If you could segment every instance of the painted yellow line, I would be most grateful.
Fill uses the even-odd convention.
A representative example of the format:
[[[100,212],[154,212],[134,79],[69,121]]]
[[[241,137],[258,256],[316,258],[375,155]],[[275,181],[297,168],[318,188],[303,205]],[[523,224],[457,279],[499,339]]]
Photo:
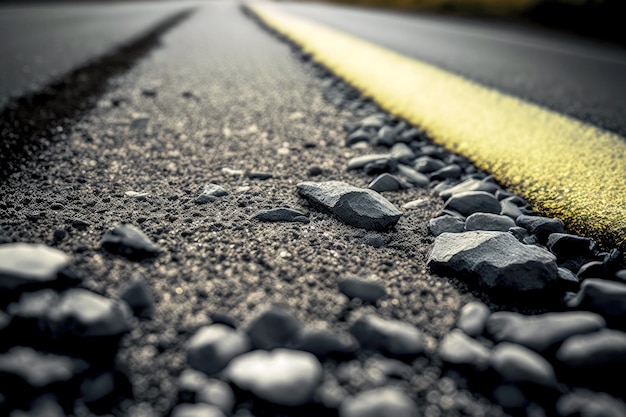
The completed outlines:
[[[324,25],[283,13],[269,5],[257,3],[251,6],[252,11],[266,24],[299,45],[315,59],[377,102],[383,109],[424,129],[435,142],[468,158],[480,168],[492,174],[501,184],[526,197],[534,208],[546,215],[561,218],[573,231],[593,238],[606,246],[626,249],[626,139],[607,131],[474,83],[433,66],[404,56]]]

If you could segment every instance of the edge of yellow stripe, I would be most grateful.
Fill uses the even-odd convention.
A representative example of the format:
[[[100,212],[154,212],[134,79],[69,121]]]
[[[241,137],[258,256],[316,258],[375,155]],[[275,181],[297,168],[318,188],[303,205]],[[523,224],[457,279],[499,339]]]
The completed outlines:
[[[468,158],[480,168],[490,173],[504,186],[526,197],[533,207],[545,215],[562,219],[571,230],[594,239],[606,247],[619,247],[623,253],[626,248],[626,140],[618,135],[477,84],[428,64],[404,56],[324,25],[283,13],[266,4],[252,4],[247,7],[264,23],[300,46],[316,60],[371,98],[385,110],[425,130],[436,143]]]

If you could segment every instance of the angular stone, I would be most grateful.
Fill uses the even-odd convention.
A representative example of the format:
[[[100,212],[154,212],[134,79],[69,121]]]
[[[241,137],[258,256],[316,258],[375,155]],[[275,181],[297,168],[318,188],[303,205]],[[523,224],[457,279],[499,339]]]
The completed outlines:
[[[399,191],[403,189],[408,188],[402,181],[395,176],[388,173],[383,173],[373,180],[368,186],[368,188],[377,192],[395,191]]]
[[[269,350],[280,347],[287,347],[290,343],[296,339],[301,328],[299,320],[290,312],[281,308],[273,307],[258,315],[252,320],[247,329],[247,333],[250,339],[253,348]]]
[[[462,233],[443,233],[436,238],[435,243],[428,260],[427,265],[433,273],[444,275],[461,276],[477,279],[480,285],[488,289],[501,290],[528,291],[544,289],[555,283],[557,279],[557,271],[556,258],[549,252],[538,247],[525,245],[516,240],[512,235],[508,233],[489,231],[475,231]]]
[[[508,232],[511,227],[515,227],[515,222],[507,216],[491,213],[475,213],[469,216],[468,216],[465,222],[465,230],[470,231],[479,230]]]
[[[444,205],[444,209],[450,209],[458,212],[464,216],[479,212],[484,213],[489,213],[500,214],[501,209],[499,201],[492,194],[482,191],[465,191],[451,196]]]
[[[347,398],[341,405],[339,409],[339,417],[414,417],[418,416],[418,409],[415,403],[408,396],[398,389],[393,387],[383,387],[364,391],[353,397]]]
[[[488,307],[483,303],[479,301],[475,301],[464,305],[460,312],[459,316],[456,323],[457,328],[458,328],[468,335],[474,337],[482,334],[484,330],[487,320],[491,313]]]
[[[69,264],[71,257],[60,251],[41,244],[12,243],[8,244],[0,245],[0,290],[6,290],[11,291],[26,286],[44,286],[56,281],[58,272]]]
[[[387,200],[375,191],[358,188],[338,181],[320,182],[306,182],[298,184],[298,192],[315,206],[329,211],[336,215],[339,219],[352,226],[372,230],[384,230],[395,225],[403,214]]]
[[[220,197],[228,195],[228,192],[224,188],[219,185],[212,183],[208,183],[210,184],[205,185],[200,195],[194,199],[194,202],[198,204],[203,204],[217,200]]]
[[[225,378],[241,389],[249,391],[260,399],[282,406],[301,406],[310,402],[316,389],[321,384],[323,373],[322,366],[314,355],[306,352],[284,349],[276,349],[270,352],[258,350],[245,354],[233,360],[226,369],[223,374]]]
[[[385,296],[386,292],[384,287],[381,283],[356,277],[349,277],[338,280],[339,290],[348,297],[351,298],[358,298],[365,302],[376,303],[381,298]]]
[[[200,329],[190,338],[185,347],[186,351],[188,364],[193,368],[202,371],[208,375],[216,373],[225,368],[232,359],[240,355],[249,351],[251,346],[248,337],[227,326],[220,324],[212,324],[214,325],[205,326]]]
[[[373,314],[367,314],[362,316],[351,326],[350,331],[363,348],[379,351],[390,356],[413,356],[418,355],[424,352],[425,344],[424,338],[421,332],[413,326],[407,323],[395,320],[385,320]]]
[[[448,215],[436,217],[429,221],[428,229],[429,229],[432,235],[436,237],[444,233],[462,233],[465,228],[465,224],[464,220],[454,216]]]
[[[461,167],[455,164],[450,164],[430,174],[429,177],[431,181],[440,181],[448,179],[455,179],[460,177],[462,173]]]
[[[482,371],[486,370],[489,364],[490,350],[479,342],[469,336],[459,329],[454,329],[444,336],[444,337],[438,348],[438,352],[443,361],[449,364],[456,366],[466,367],[472,370],[478,371]]]
[[[266,222],[294,222],[309,223],[309,218],[303,213],[297,210],[292,209],[284,207],[277,208],[258,211],[253,217],[253,219]]]
[[[575,235],[560,233],[553,233],[548,236],[547,248],[559,258],[569,259],[579,257],[583,257],[590,258],[594,257],[594,252],[596,248],[596,243],[591,239]]]
[[[519,384],[531,384],[529,385],[551,388],[557,388],[558,384],[554,370],[551,364],[541,356],[533,351],[520,345],[504,342],[495,346],[492,352],[490,360],[490,365],[499,375],[502,379],[508,383]]]
[[[532,316],[526,316],[512,312],[500,311],[492,314],[487,321],[487,332],[495,342],[512,342],[526,347],[540,353],[545,353],[561,344],[566,339],[574,335],[594,332],[605,327],[605,320],[599,315],[588,312],[567,312],[549,313]]]
[[[516,217],[516,224],[521,227],[524,227],[530,234],[537,235],[540,241],[545,241],[551,233],[565,233],[564,224],[560,219],[542,217],[540,216],[523,215]]]
[[[100,245],[107,251],[124,256],[130,259],[136,260],[155,256],[159,253],[159,249],[155,245],[141,230],[134,226],[129,224],[124,224],[114,228],[106,233],[101,240]]]

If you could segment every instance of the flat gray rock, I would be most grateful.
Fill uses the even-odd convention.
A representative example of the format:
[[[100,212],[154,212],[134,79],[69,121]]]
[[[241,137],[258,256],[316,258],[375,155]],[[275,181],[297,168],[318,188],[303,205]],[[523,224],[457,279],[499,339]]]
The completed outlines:
[[[492,213],[475,213],[469,216],[468,216],[465,222],[465,230],[470,231],[479,230],[508,232],[510,228],[516,226],[515,222],[510,217]]]
[[[375,191],[358,188],[342,182],[334,181],[327,182],[304,182],[297,185],[299,194],[306,198],[315,206],[329,211],[346,223],[355,227],[371,230],[385,230],[396,224],[402,214],[395,206]]]
[[[171,412],[171,417],[225,417],[225,415],[218,407],[208,404],[198,403],[196,404],[180,404],[175,407]]]
[[[351,158],[348,162],[348,170],[358,169],[362,169],[367,165],[373,162],[380,161],[384,161],[386,164],[393,157],[389,154],[366,154],[368,155],[363,155]]]
[[[412,168],[408,166],[400,164],[397,169],[397,174],[403,177],[410,183],[418,187],[427,187],[430,182],[429,178],[424,174],[419,172]]]
[[[209,375],[216,373],[225,368],[232,359],[251,350],[250,342],[247,336],[223,324],[212,324],[214,325],[205,326],[200,329],[190,338],[185,347],[186,351],[188,364],[193,368],[201,371]]]
[[[552,366],[547,360],[535,352],[520,345],[504,342],[495,346],[490,357],[490,365],[504,381],[515,384],[524,383],[542,387],[555,388],[559,385]]]
[[[393,387],[383,387],[364,391],[353,397],[346,398],[339,408],[339,417],[418,417],[418,410],[416,404],[408,396],[398,389]]]
[[[577,390],[574,392],[568,393],[560,397],[556,404],[556,410],[559,417],[575,417],[579,416],[590,417],[626,417],[626,403],[605,393],[600,393],[584,390]]]
[[[527,215],[523,214],[515,219],[517,226],[524,227],[530,234],[537,235],[540,240],[545,241],[551,233],[565,233],[564,223],[559,219]]]
[[[238,387],[253,394],[263,400],[282,406],[301,406],[310,402],[316,389],[320,385],[323,375],[323,369],[317,358],[312,353],[286,349],[276,349],[272,351],[257,350],[243,355],[233,360],[224,371],[224,377]]]
[[[431,218],[428,225],[428,228],[432,235],[436,237],[444,233],[462,233],[465,229],[465,221],[455,216],[447,215]]]
[[[470,337],[459,329],[454,329],[445,335],[438,348],[438,352],[443,361],[449,364],[459,366],[466,367],[478,371],[483,371],[487,369],[491,352],[489,349],[476,340]]]
[[[214,201],[223,196],[228,195],[228,192],[224,188],[219,185],[212,183],[208,183],[210,184],[205,185],[201,193],[193,201],[198,204],[203,204]]]
[[[303,213],[297,210],[292,209],[285,207],[280,207],[271,209],[258,211],[253,217],[253,219],[266,222],[294,222],[309,223],[309,218]]]
[[[546,352],[550,349],[556,347],[566,339],[574,335],[594,332],[605,327],[605,320],[599,315],[588,312],[565,312],[549,313],[532,316],[526,316],[512,312],[499,311],[492,314],[487,321],[487,332],[495,342],[511,342],[522,345],[540,353]]]
[[[291,342],[295,341],[302,326],[298,319],[290,311],[277,307],[273,307],[262,312],[253,318],[246,330],[254,349],[266,349],[268,350],[280,347],[287,347]]]
[[[102,247],[109,252],[121,255],[133,260],[138,260],[155,256],[160,252],[156,246],[141,230],[134,226],[129,224],[123,224],[112,229],[106,232],[100,243]]]
[[[386,320],[373,314],[367,314],[362,316],[351,326],[350,331],[363,348],[379,351],[390,356],[414,356],[423,353],[425,348],[425,342],[422,333],[415,327],[405,322],[394,320]]]
[[[620,331],[608,329],[604,329],[597,332],[573,336],[565,340],[557,352],[556,359],[565,366],[572,372],[577,374],[582,377],[586,375],[592,375],[596,377],[602,377],[615,372],[617,373],[626,370],[626,333]]]
[[[338,280],[339,290],[348,297],[351,298],[358,298],[365,302],[374,303],[386,295],[385,287],[379,282],[364,279],[356,277],[349,277]]]
[[[431,271],[438,274],[474,278],[485,288],[496,290],[508,290],[521,291],[540,290],[550,286],[557,281],[557,268],[555,256],[545,250],[535,246],[524,245],[518,241],[509,233],[489,231],[473,231],[461,233],[443,233],[436,238],[434,246],[430,254],[427,264]]]
[[[500,204],[493,194],[482,191],[465,191],[453,195],[448,199],[444,206],[444,209],[450,209],[456,211],[464,216],[468,216],[476,212],[500,214],[501,210]]]
[[[13,243],[9,244],[0,245],[0,290],[14,290],[23,286],[36,285],[43,285],[53,282],[57,279],[58,272],[69,264],[71,258],[64,253],[56,249],[40,244]]]
[[[334,332],[330,330],[314,328],[305,328],[298,336],[297,340],[294,344],[294,348],[311,353],[321,358],[329,356],[346,356],[354,354],[358,348],[358,343],[354,337],[349,334]]]
[[[395,191],[399,191],[408,187],[405,186],[404,182],[395,176],[391,174],[387,173],[383,173],[374,179],[368,186],[368,188],[377,192]]]

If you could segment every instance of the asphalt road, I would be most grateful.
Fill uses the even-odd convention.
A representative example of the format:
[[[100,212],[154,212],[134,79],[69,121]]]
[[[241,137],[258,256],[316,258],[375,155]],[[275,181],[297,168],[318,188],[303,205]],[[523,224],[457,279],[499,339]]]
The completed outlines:
[[[74,3],[45,5],[10,5],[0,6],[0,55],[2,59],[0,65],[0,108],[11,98],[37,90],[71,70],[138,37],[169,16],[190,6],[190,2],[137,2],[131,3],[104,4],[100,3],[78,4]]]
[[[626,50],[567,35],[529,26],[509,24],[492,21],[412,14],[318,4],[275,3],[279,10],[326,24],[403,54],[429,63],[477,82],[615,132],[624,136],[626,130]]]

